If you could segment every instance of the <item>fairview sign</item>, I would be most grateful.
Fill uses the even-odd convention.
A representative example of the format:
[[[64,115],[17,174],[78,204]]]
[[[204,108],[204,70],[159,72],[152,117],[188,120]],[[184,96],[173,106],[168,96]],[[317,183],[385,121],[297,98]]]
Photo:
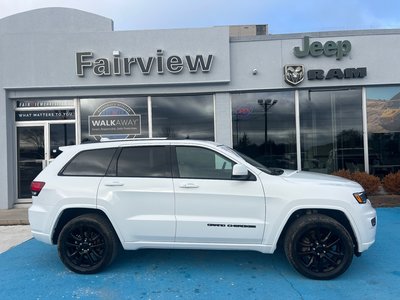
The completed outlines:
[[[153,72],[161,75],[166,72],[177,74],[187,69],[190,73],[196,73],[199,71],[205,73],[210,72],[211,70],[214,57],[212,54],[204,55],[200,54],[179,56],[175,54],[164,58],[164,50],[158,49],[155,56],[144,57],[138,56],[126,57],[122,57],[120,51],[113,51],[112,58],[103,58],[105,57],[96,58],[92,52],[76,52],[76,74],[80,77],[84,77],[87,72],[91,72],[98,76],[109,76],[114,75],[118,76],[125,75],[129,76],[135,74],[149,75]]]

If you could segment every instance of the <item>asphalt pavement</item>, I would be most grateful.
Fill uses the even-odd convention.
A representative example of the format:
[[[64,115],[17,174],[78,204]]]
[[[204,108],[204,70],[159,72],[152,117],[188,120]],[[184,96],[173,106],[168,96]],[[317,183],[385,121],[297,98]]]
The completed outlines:
[[[272,255],[246,251],[204,251],[182,250],[160,250],[148,249],[136,251],[127,251],[121,254],[111,266],[101,273],[93,275],[78,275],[66,269],[58,258],[56,246],[47,245],[31,239],[5,252],[0,255],[0,299],[208,299],[347,299],[400,299],[400,208],[378,208],[378,230],[376,243],[359,258],[355,257],[349,269],[341,277],[328,281],[310,280],[298,274],[288,263],[283,253],[279,251]]]

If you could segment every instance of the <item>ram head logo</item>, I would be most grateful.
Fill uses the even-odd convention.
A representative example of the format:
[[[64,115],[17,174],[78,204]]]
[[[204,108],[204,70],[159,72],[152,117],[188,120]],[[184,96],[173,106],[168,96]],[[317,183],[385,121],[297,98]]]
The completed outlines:
[[[287,83],[291,85],[296,85],[303,81],[304,79],[304,74],[305,70],[303,65],[285,65],[284,68],[284,78]]]

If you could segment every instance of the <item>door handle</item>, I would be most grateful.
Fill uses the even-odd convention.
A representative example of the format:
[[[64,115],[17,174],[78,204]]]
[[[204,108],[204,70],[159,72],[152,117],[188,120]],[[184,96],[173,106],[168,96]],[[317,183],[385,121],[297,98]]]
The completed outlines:
[[[105,183],[105,186],[123,186],[124,184],[125,183],[117,182],[111,182],[109,183]]]
[[[181,188],[199,188],[199,185],[192,183],[188,183],[180,185]]]

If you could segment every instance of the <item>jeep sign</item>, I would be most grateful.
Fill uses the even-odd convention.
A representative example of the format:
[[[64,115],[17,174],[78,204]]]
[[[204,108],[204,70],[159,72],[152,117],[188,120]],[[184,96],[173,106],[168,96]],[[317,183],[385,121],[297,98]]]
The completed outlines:
[[[323,55],[328,57],[332,56],[336,56],[336,59],[339,60],[344,56],[348,55],[351,50],[351,44],[348,40],[333,42],[335,41],[328,41],[324,44],[318,41],[312,42],[310,45],[310,38],[306,35],[303,40],[303,49],[300,49],[300,47],[296,47],[292,50],[294,50],[294,55],[299,58],[305,57],[309,55],[316,57]]]

